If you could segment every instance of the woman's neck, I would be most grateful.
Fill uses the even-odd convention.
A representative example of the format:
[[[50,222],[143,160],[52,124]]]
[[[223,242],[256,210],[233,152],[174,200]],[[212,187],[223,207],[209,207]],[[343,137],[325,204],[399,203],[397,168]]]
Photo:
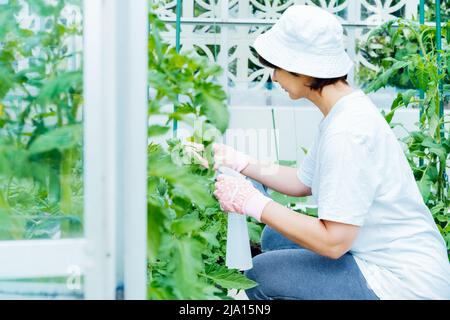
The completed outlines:
[[[325,86],[322,91],[321,95],[316,91],[311,90],[311,93],[306,98],[316,105],[320,110],[325,118],[339,99],[355,91],[353,88],[347,84],[343,82],[339,82],[332,85]]]

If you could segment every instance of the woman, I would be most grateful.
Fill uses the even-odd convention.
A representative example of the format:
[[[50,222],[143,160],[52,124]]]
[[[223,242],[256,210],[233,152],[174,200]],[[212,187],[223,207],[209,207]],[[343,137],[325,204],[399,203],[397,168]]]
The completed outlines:
[[[263,64],[274,69],[272,77],[294,99],[306,98],[315,104],[324,116],[320,123],[317,137],[299,169],[279,166],[276,174],[264,174],[264,165],[244,154],[222,144],[214,145],[215,167],[227,166],[276,191],[295,197],[314,196],[318,206],[318,218],[297,213],[277,203],[256,189],[248,180],[222,176],[217,178],[215,194],[224,210],[248,215],[265,224],[262,239],[262,253],[253,258],[254,267],[245,274],[260,285],[246,291],[249,299],[450,299],[450,269],[445,244],[421,195],[402,149],[390,127],[370,100],[361,90],[355,90],[346,83],[346,76],[353,65],[344,50],[342,26],[333,15],[317,7],[299,5],[288,8],[272,29],[257,38],[254,45]]]

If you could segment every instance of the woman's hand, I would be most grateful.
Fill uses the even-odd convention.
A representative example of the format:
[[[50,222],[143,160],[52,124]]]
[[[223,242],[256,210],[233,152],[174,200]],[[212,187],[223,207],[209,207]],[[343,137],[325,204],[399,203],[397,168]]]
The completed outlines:
[[[243,178],[237,178],[223,175],[219,175],[215,184],[215,189],[214,194],[217,198],[223,210],[229,212],[234,212],[251,216],[261,223],[261,215],[265,206],[273,200],[263,195],[253,186],[251,182]]]
[[[204,145],[202,144],[197,143],[189,141],[185,141],[184,143],[183,141],[183,146],[184,150],[189,157],[190,157],[193,162],[199,164],[207,169],[209,169],[209,164],[207,160],[203,157],[201,156],[205,151]]]
[[[214,158],[214,169],[216,170],[222,166],[228,167],[238,172],[240,172],[247,167],[250,162],[252,158],[245,154],[236,150],[233,148],[224,144],[218,144],[213,144]]]
[[[224,166],[232,169],[238,172],[240,172],[247,167],[250,162],[252,158],[245,154],[236,150],[233,148],[224,144],[213,143],[214,170],[218,170],[219,167]],[[184,148],[186,152],[189,156],[193,158],[194,162],[199,164],[206,168],[209,168],[209,164],[207,160],[202,156],[205,151],[204,146],[201,144],[196,143],[187,141],[188,142],[184,142]]]

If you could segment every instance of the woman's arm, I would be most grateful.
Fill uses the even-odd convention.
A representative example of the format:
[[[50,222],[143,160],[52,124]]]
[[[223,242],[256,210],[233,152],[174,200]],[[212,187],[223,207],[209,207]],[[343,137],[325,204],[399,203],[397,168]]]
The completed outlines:
[[[261,221],[287,237],[287,238],[305,248],[333,259],[337,259],[347,252],[350,248],[357,235],[359,228],[358,226],[320,219],[302,214],[297,213],[273,201],[267,204],[264,208],[261,217]]]
[[[311,196],[311,189],[300,181],[297,177],[297,169],[295,168],[274,164],[270,164],[270,166],[259,163],[250,163],[241,173],[259,182],[273,190],[289,196],[300,197]]]
[[[258,221],[268,225],[302,247],[331,258],[336,259],[340,257],[350,249],[358,233],[359,227],[355,225],[315,218],[304,214],[300,214],[285,207],[275,202],[268,197],[260,193],[250,182],[245,179],[227,176],[219,176],[216,181],[214,194],[220,202],[221,207],[224,211],[245,214],[252,217]],[[333,212],[336,216],[345,216],[346,212],[339,212],[342,209],[337,209],[338,212]],[[350,220],[340,220],[343,221],[352,221]]]

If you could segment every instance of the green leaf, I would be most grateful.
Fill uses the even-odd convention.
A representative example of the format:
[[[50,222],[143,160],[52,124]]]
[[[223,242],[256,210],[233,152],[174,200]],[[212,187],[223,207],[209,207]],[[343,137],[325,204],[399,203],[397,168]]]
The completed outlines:
[[[162,237],[162,233],[164,226],[163,222],[165,215],[163,212],[164,209],[162,203],[158,203],[149,196],[149,201],[147,207],[147,245],[148,249],[147,254],[150,264],[156,262],[158,255],[159,249],[161,245]]]
[[[374,81],[372,81],[364,91],[367,93],[373,92],[387,85],[391,77],[400,70],[406,67],[407,67],[410,62],[406,61],[396,61],[388,70],[384,70],[384,72],[379,75]]]
[[[444,146],[437,143],[436,143],[430,139],[426,139],[426,140],[422,142],[422,146],[427,147],[428,147],[430,152],[438,156],[441,161],[445,161],[447,154],[446,148]]]
[[[181,218],[174,221],[173,221],[171,229],[174,234],[181,235],[186,234],[190,234],[194,231],[198,230],[205,224],[196,217],[189,216],[185,216]]]
[[[421,180],[418,181],[418,186],[423,198],[425,202],[427,202],[431,194],[431,188],[433,184],[428,175],[424,175]]]
[[[402,93],[398,93],[396,98],[393,102],[391,106],[391,111],[387,114],[383,114],[385,118],[386,122],[390,124],[395,114],[396,110],[397,110],[402,107],[408,107],[409,104],[412,98],[413,97],[417,94],[417,90],[408,90]]]
[[[179,196],[182,196],[194,203],[198,205],[206,207],[214,205],[216,202],[212,197],[209,188],[209,182],[206,178],[190,173],[186,167],[175,165],[172,161],[170,156],[160,150],[158,151],[150,152],[149,159],[149,165],[148,173],[150,177],[156,177],[163,178],[169,182],[175,189]]]
[[[151,125],[148,129],[148,136],[151,137],[163,135],[167,133],[170,129],[170,127],[169,126]]]
[[[82,125],[76,124],[78,125],[71,125],[55,129],[37,137],[31,145],[29,149],[30,154],[36,154],[50,151],[56,149],[61,151],[64,150],[69,149],[81,144],[82,141],[83,129]]]
[[[198,86],[198,92],[196,95],[195,100],[197,105],[200,105],[200,114],[206,116],[209,122],[210,122],[219,129],[221,133],[224,133],[228,126],[229,122],[229,113],[225,104],[224,101],[226,99],[226,95],[220,86],[212,83],[204,83]]]
[[[450,222],[450,219],[448,215],[435,213],[433,216],[434,216],[434,218],[440,222],[445,223]]]
[[[417,90],[413,89],[408,89],[410,90],[407,90],[401,94],[402,98],[402,100],[404,107],[408,107],[413,97],[415,97],[417,94]]]
[[[220,244],[218,240],[217,239],[217,232],[213,232],[209,231],[208,232],[204,231],[206,232],[199,232],[199,235],[207,241],[208,243],[209,244],[214,247],[220,247]]]
[[[49,166],[48,163],[38,163],[31,161],[29,152],[21,147],[15,145],[11,145],[3,141],[0,141],[0,174],[5,177],[24,178],[33,178],[42,183],[48,179]]]
[[[46,81],[42,87],[37,98],[38,103],[42,103],[53,102],[58,99],[62,93],[68,93],[72,89],[81,90],[82,86],[82,71],[68,71],[60,74]]]
[[[264,226],[256,221],[257,220],[250,220],[247,225],[248,227],[250,241],[256,244],[260,244],[261,240],[261,236],[263,229]]]
[[[438,181],[439,177],[439,175],[437,167],[435,165],[429,164],[427,169],[426,172],[427,175],[430,181],[434,183]]]
[[[196,110],[195,109],[191,104],[187,103],[183,103],[176,106],[175,111],[169,114],[169,120],[174,119],[181,121],[185,119],[186,115],[191,114],[196,114]]]
[[[174,239],[174,254],[171,268],[174,268],[173,279],[175,282],[174,290],[179,299],[200,299],[203,297],[202,290],[206,283],[202,283],[197,275],[203,270],[203,265],[201,255],[203,246],[196,240],[188,238],[184,238],[182,239]]]
[[[384,115],[384,117],[387,123],[390,124],[395,114],[395,112],[398,108],[391,110],[389,113]]]
[[[447,74],[450,75],[450,55],[448,55],[446,59],[446,62]],[[449,43],[450,45],[450,42]]]
[[[207,272],[206,276],[222,287],[228,289],[233,289],[244,290],[252,288],[258,285],[256,282],[248,278],[237,270],[235,269],[228,269],[223,266],[219,266],[213,269],[212,269]]]
[[[305,211],[304,213],[310,216],[317,217],[318,217],[318,207],[314,206],[315,207],[311,206],[307,206],[305,207]]]
[[[295,160],[279,160],[278,163],[280,165],[291,167],[296,167],[297,163],[297,161]]]
[[[293,203],[303,202],[301,198],[299,197],[293,197],[273,191],[271,192],[270,193],[270,197],[275,201],[285,206],[286,206]]]
[[[10,71],[10,70],[6,68],[1,66],[1,63],[0,66],[0,99],[2,99],[14,85],[14,80],[13,75]]]
[[[427,69],[422,60],[421,59],[416,67],[415,74],[415,78],[417,79],[418,87],[418,88],[426,91],[428,86],[429,80],[428,73],[429,73]]]

